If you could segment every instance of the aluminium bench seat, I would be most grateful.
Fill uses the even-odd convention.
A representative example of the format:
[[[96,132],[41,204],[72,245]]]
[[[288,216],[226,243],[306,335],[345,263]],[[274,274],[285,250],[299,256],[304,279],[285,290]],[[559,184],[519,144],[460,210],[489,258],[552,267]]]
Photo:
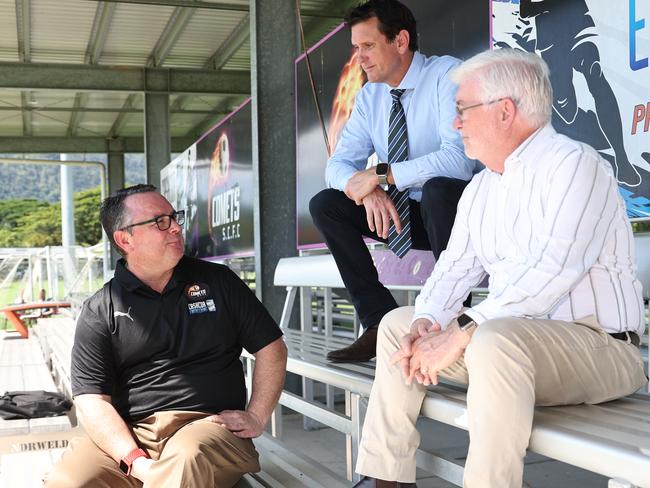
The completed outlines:
[[[0,395],[7,391],[32,391],[37,390],[58,391],[49,371],[38,341],[34,337],[20,338],[16,332],[5,332],[0,338],[0,391]],[[4,437],[3,445],[17,440],[14,436],[23,436],[29,434],[41,434],[68,430],[72,427],[67,415],[58,416],[29,419],[0,420],[0,438]]]
[[[597,405],[584,405],[536,408],[529,450],[536,453],[615,479],[624,480],[637,487],[650,488],[650,396],[643,394],[635,394],[622,399]],[[288,366],[289,371],[368,398],[374,376],[374,362],[355,364],[333,364],[326,361],[324,354],[332,347],[338,347],[337,341],[325,340],[317,335],[289,329],[284,331],[289,351]],[[467,430],[466,418],[467,412],[465,388],[447,383],[429,388],[422,407],[421,416]],[[301,407],[295,395],[284,392],[281,403],[295,410],[307,413],[325,405],[316,406],[311,401]],[[433,459],[425,453],[418,452],[418,465],[423,468],[450,462]],[[447,464],[445,469],[452,478],[447,480],[459,483],[462,478],[462,467]],[[319,421],[325,423],[323,417],[319,417]],[[333,422],[335,428],[341,422]]]
[[[303,309],[310,301],[302,299],[301,330],[289,329],[290,312],[297,294],[310,294],[313,288],[341,288],[343,284],[332,257],[327,255],[282,258],[276,269],[274,285],[286,287],[287,293],[281,324],[289,350],[287,370],[304,378],[342,389],[346,392],[346,416],[330,412],[332,407],[314,401],[312,396],[300,398],[285,391],[281,398],[281,404],[339,430],[347,435],[348,477],[352,475],[363,416],[361,399],[369,397],[374,374],[374,362],[351,365],[330,363],[325,360],[326,353],[350,343],[352,339],[331,336],[331,328],[324,334],[313,332],[312,311]],[[583,405],[559,407],[541,407],[536,409],[529,450],[622,482],[617,486],[650,488],[650,395],[638,394],[618,400],[598,405]],[[463,387],[443,384],[429,389],[422,406],[421,416],[466,430],[466,393]],[[440,458],[418,451],[417,465],[458,485],[462,479],[462,467]],[[419,289],[411,284],[400,289]],[[647,359],[647,349],[642,351]]]

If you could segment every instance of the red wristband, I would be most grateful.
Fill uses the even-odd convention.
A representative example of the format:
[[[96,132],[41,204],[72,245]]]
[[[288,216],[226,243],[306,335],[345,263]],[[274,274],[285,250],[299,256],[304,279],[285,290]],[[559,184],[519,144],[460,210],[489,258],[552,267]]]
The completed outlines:
[[[130,452],[120,460],[119,467],[122,472],[128,477],[131,473],[133,463],[137,458],[144,457],[148,458],[149,457],[145,451],[140,448],[136,448]]]

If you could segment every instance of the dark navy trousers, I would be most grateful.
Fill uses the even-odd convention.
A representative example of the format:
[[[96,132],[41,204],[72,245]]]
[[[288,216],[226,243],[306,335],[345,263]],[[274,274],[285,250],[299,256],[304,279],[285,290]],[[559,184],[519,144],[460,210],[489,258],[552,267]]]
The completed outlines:
[[[323,236],[327,245],[335,260],[352,302],[364,328],[375,327],[386,313],[398,306],[390,292],[379,281],[377,272],[368,249],[363,240],[364,236],[383,242],[387,242],[369,229],[364,205],[358,206],[341,191],[333,189],[324,189],[310,200],[310,210],[314,223]],[[421,203],[410,199],[410,214],[412,247],[416,249],[431,250],[436,260],[446,247],[456,214],[457,203],[468,182],[446,177],[436,177],[427,181],[423,187]]]

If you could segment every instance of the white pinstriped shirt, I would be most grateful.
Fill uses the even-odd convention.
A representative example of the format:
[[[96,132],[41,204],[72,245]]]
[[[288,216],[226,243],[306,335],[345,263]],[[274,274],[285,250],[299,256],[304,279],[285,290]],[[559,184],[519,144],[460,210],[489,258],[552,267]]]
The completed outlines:
[[[465,312],[479,324],[487,320],[503,317],[521,317],[572,321],[594,315],[606,332],[635,331],[640,334],[644,331],[641,285],[635,276],[634,248],[631,227],[610,166],[593,148],[556,133],[548,124],[534,133],[506,159],[503,175],[486,169],[474,177],[460,199],[457,216],[448,245],[416,300],[414,320],[423,317],[439,323],[444,329],[460,314],[462,303],[471,289],[489,275],[489,294],[485,300]]]

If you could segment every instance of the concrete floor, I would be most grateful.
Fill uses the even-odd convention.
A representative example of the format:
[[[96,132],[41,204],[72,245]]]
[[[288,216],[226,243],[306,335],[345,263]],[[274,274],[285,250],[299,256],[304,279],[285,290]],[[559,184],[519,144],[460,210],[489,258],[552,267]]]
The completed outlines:
[[[303,430],[303,417],[298,414],[286,414],[284,418],[284,433],[282,441],[290,450],[299,452],[317,461],[332,471],[345,477],[345,436],[330,428],[308,431]],[[536,454],[529,454],[525,461],[525,482],[532,488],[607,488],[608,482],[606,478]],[[460,464],[464,464],[469,440],[467,432],[427,419],[421,419],[418,426],[422,436],[422,446],[424,450],[437,452],[450,459],[454,459]],[[457,486],[419,469],[417,485],[420,488],[450,488]]]

